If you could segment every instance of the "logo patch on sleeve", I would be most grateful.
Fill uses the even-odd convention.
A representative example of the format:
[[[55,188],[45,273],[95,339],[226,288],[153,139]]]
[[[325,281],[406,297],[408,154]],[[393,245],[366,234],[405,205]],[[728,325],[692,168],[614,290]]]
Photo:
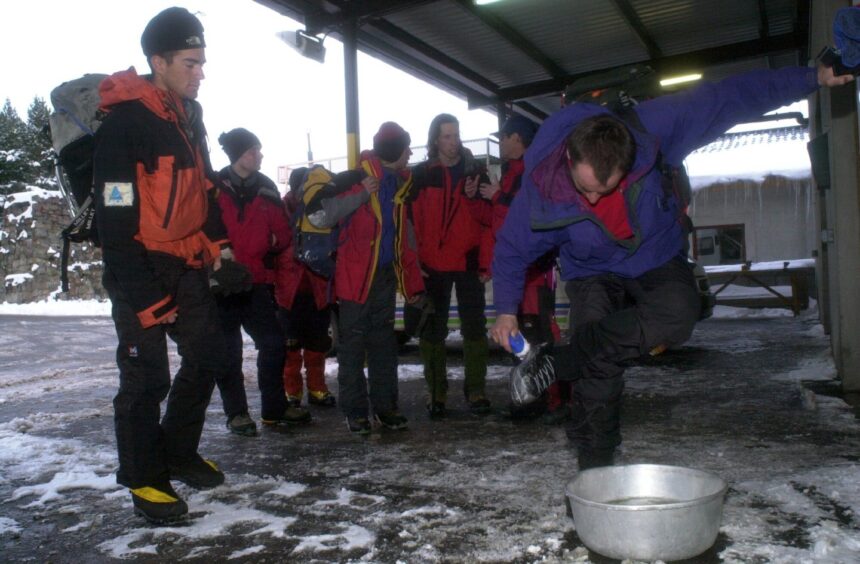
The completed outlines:
[[[104,192],[104,205],[107,207],[111,206],[118,207],[129,207],[133,205],[134,201],[134,195],[132,183],[128,182],[106,182]]]

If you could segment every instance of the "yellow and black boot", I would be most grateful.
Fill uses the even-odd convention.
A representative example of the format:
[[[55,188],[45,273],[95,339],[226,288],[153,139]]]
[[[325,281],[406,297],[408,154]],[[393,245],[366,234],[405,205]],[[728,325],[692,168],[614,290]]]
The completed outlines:
[[[182,519],[188,512],[188,507],[185,501],[181,499],[169,483],[161,485],[136,488],[130,490],[133,502],[135,514],[143,517],[151,523],[160,524],[174,522]]]

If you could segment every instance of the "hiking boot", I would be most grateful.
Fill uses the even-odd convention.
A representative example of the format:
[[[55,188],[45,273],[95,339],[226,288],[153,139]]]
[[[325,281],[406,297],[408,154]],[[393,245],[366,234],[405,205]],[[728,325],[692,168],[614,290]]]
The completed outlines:
[[[475,415],[486,415],[490,413],[491,409],[491,405],[488,399],[481,394],[474,394],[467,401],[470,412]]]
[[[164,485],[154,486],[147,486],[130,490],[132,497],[135,514],[141,516],[151,523],[158,524],[171,523],[182,519],[188,512],[188,507],[185,501],[181,499],[169,483]]]
[[[395,410],[390,412],[376,413],[375,416],[376,420],[383,426],[388,429],[395,430],[402,430],[407,428],[408,424],[408,419]]]
[[[336,404],[336,398],[328,391],[308,391],[308,404],[326,407],[334,407]]]
[[[555,380],[555,373],[550,354],[551,345],[543,345],[532,348],[522,362],[511,370],[509,380],[509,387],[511,399],[514,405],[520,406],[535,402],[541,395]]]
[[[553,426],[562,424],[570,418],[570,412],[567,406],[560,406],[555,409],[548,411],[541,416],[541,421],[543,425]]]
[[[611,466],[614,464],[614,449],[603,449],[579,448],[577,454],[578,470],[583,471],[592,468]]]
[[[256,424],[247,413],[233,416],[226,421],[226,426],[229,431],[237,435],[251,437],[256,436],[257,432],[257,428]]]
[[[262,418],[261,421],[266,425],[273,426],[300,423],[305,423],[311,421],[311,413],[302,407],[288,406],[280,417],[272,418]]]
[[[446,415],[446,408],[444,402],[436,402],[428,401],[426,406],[430,420],[438,420],[444,418]]]
[[[287,406],[295,408],[301,408],[301,396],[295,396],[287,394],[286,396]]]
[[[182,482],[195,489],[208,489],[216,487],[224,483],[225,479],[224,474],[220,471],[215,463],[196,455],[196,458],[188,462],[175,465],[169,465],[170,479]]]
[[[348,417],[346,421],[348,429],[351,433],[363,436],[371,435],[371,423],[367,417]]]

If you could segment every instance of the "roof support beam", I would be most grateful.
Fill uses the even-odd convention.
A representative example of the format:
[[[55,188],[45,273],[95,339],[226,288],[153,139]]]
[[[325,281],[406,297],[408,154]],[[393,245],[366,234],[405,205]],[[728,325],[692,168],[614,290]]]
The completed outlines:
[[[766,0],[758,0],[759,28],[759,38],[766,38],[769,34],[769,24],[766,7]]]
[[[461,7],[484,24],[495,31],[502,37],[537,63],[553,77],[565,76],[566,71],[544,53],[533,43],[502,19],[489,10],[480,8],[475,5],[473,0],[457,0]]]
[[[698,51],[643,61],[636,64],[649,65],[657,71],[667,73],[721,64],[766,54],[802,49],[806,38],[797,33],[786,34],[705,49]],[[569,84],[579,79],[605,72],[615,67],[610,67],[573,75],[507,88],[500,89],[496,98],[469,98],[469,107],[474,108],[495,105],[499,102],[509,102],[561,92]]]
[[[371,19],[368,24],[389,36],[397,42],[439,63],[478,86],[490,92],[495,92],[499,89],[497,85],[472,69],[404,31],[399,27],[383,19]]]
[[[642,22],[638,14],[628,0],[612,0],[616,8],[626,23],[630,26],[637,38],[645,48],[650,59],[658,59],[662,57],[663,53]]]
[[[282,14],[304,23],[307,32],[312,35],[336,31],[340,32],[345,25],[351,25],[350,21],[358,21],[360,26],[364,19],[371,17],[381,17],[393,13],[414,8],[422,4],[438,1],[439,0],[401,0],[394,2],[387,0],[363,0],[359,2],[345,2],[341,0],[291,0],[292,7],[288,8],[284,3],[273,0],[256,0],[260,3]]]
[[[380,58],[396,68],[400,68],[415,76],[423,75],[428,81],[444,89],[458,94],[468,99],[477,98],[485,98],[484,94],[469,86],[463,81],[428,64],[415,57],[408,55],[400,48],[390,44],[375,36],[359,30],[359,38],[361,43],[368,51],[375,52]],[[541,120],[547,117],[546,113],[526,102],[516,102],[515,105],[534,118]],[[497,90],[494,84],[492,91]]]

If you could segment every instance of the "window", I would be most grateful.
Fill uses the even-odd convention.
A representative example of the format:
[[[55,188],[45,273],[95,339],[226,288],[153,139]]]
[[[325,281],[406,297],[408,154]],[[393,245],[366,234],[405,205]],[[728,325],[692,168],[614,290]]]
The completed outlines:
[[[742,223],[737,225],[708,226],[694,227],[693,240],[694,244],[693,251],[694,258],[702,265],[739,264],[746,261],[746,255],[744,227]]]

